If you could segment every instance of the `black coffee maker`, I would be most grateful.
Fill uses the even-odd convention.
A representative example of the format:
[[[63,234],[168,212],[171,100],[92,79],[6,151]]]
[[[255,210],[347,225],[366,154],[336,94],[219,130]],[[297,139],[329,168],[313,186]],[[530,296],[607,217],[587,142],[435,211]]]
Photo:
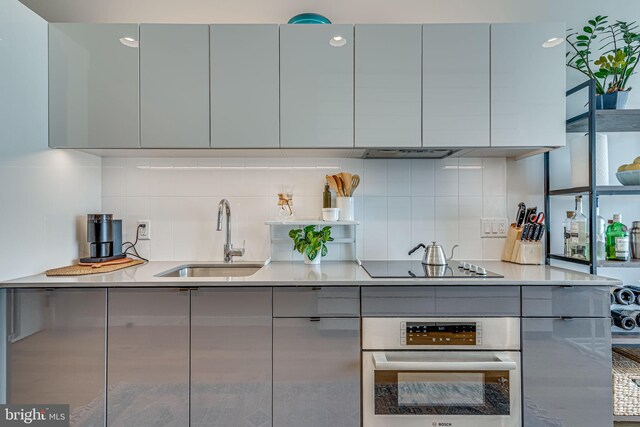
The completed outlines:
[[[126,257],[122,252],[122,220],[113,220],[113,214],[89,214],[87,217],[87,238],[90,248],[90,257],[80,259],[80,262],[87,263],[105,262]]]

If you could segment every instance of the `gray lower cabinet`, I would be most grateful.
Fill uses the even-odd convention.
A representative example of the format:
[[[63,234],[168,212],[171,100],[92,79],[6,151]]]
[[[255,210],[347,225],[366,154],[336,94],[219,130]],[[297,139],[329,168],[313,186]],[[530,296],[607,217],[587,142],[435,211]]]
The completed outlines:
[[[190,427],[226,426],[243,427],[271,427],[272,395],[272,331],[271,288],[265,288],[221,288],[211,288],[191,291],[191,394]]]
[[[273,341],[273,427],[360,427],[360,320],[355,318],[277,318],[274,320]]]
[[[118,289],[109,289],[108,309],[107,426],[129,427],[184,426],[189,424],[189,292],[174,288],[136,289]]]
[[[581,318],[565,319],[543,318],[523,318],[522,322],[523,396],[524,427],[603,427],[612,425],[612,403],[610,318]]]
[[[0,378],[0,403],[19,404],[70,404],[71,427],[91,427],[104,425],[105,405],[105,359],[106,291],[102,289],[5,289],[0,291]]]

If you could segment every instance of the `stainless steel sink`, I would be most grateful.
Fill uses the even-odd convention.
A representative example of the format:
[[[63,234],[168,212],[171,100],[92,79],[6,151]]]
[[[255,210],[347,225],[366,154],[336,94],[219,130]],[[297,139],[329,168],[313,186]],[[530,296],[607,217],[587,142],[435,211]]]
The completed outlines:
[[[159,277],[199,278],[216,277],[244,277],[253,275],[262,268],[265,264],[250,264],[246,263],[240,264],[235,264],[221,263],[219,264],[204,264],[200,265],[196,264],[184,265],[157,275]]]

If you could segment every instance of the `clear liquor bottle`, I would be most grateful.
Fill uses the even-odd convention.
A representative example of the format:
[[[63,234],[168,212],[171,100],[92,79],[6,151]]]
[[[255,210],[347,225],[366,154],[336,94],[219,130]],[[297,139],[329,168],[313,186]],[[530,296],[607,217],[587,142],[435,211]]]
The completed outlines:
[[[606,257],[606,242],[605,244],[606,237],[605,235],[607,226],[604,217],[600,216],[599,209],[599,198],[596,197],[596,256],[598,260],[604,260]]]
[[[584,216],[582,205],[582,196],[576,196],[575,201],[575,214],[571,222],[571,238],[572,242],[571,245],[572,257],[584,259],[589,259],[589,242],[588,219],[585,214]]]
[[[613,223],[607,228],[606,235],[606,246],[607,260],[627,261],[629,258],[629,239],[628,228],[621,221],[621,214],[614,214]]]
[[[576,213],[573,211],[566,211],[566,217],[563,222],[564,234],[564,256],[568,257],[572,257],[572,248],[571,246],[572,242],[571,237],[571,225],[572,219]]]

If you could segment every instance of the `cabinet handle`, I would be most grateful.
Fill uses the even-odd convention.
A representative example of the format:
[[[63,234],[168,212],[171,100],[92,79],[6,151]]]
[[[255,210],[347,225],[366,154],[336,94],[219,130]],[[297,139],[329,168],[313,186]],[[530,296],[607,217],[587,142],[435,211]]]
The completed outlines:
[[[10,342],[15,336],[19,335],[19,329],[18,298],[16,289],[7,289],[7,304],[9,312],[8,314],[9,326],[8,334],[7,338]]]
[[[560,320],[567,321],[572,320],[575,318],[573,317],[565,316],[561,316],[556,319],[556,320]]]
[[[311,290],[314,291],[319,291],[323,288],[319,287],[312,287]]]
[[[308,321],[313,322],[320,322],[321,319],[318,317],[313,317],[308,319],[310,320]]]

